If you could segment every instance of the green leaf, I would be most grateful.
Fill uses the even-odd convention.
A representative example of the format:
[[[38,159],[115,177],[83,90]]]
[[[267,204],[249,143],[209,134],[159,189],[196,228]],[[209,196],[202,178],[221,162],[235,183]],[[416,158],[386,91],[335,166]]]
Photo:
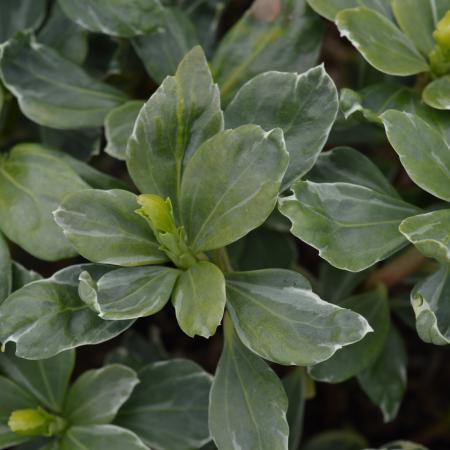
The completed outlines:
[[[161,263],[167,261],[166,255],[159,250],[159,245],[146,221],[134,212],[138,208],[137,197],[132,193],[122,190],[113,190],[105,191],[92,189],[78,192],[66,197],[54,214],[56,222],[64,231],[65,235],[75,247],[82,256],[91,261],[124,266],[135,266]]]
[[[442,110],[450,110],[450,75],[448,75],[437,79],[428,84],[423,93],[423,99],[425,103],[434,108]]]
[[[435,30],[436,8],[434,1],[400,0],[392,0],[392,7],[396,20],[404,34],[411,40],[419,51],[427,57],[436,44],[432,36],[433,31]]]
[[[63,351],[83,345],[100,343],[113,338],[131,326],[134,321],[104,321],[81,300],[78,295],[78,278],[81,272],[88,270],[94,266],[85,264],[66,268],[58,272],[48,279],[36,281],[20,289],[8,297],[0,306],[0,321],[3,325],[0,329],[0,341],[4,344],[11,342],[16,342],[16,356],[28,359],[41,359],[51,357]]]
[[[44,45],[37,43],[31,35],[20,34],[11,39],[1,48],[0,57],[0,74],[5,85],[17,98],[22,112],[31,120],[39,124],[53,128],[68,129],[101,126],[108,112],[127,100],[124,94],[111,86],[95,79],[88,74],[79,66],[61,56],[58,52]]]
[[[295,73],[267,72],[259,75],[247,82],[238,92],[226,110],[226,123],[228,128],[235,128],[241,125],[252,123],[260,125],[263,129],[268,130],[278,127],[283,130],[286,144],[286,148],[289,153],[289,165],[282,186],[287,187],[310,170],[327,140],[338,111],[338,98],[336,88],[332,80],[321,65],[299,75]]]
[[[12,287],[12,262],[10,254],[8,245],[0,233],[0,303],[11,293]]]
[[[258,74],[271,70],[290,72],[303,72],[314,66],[319,56],[323,27],[321,21],[308,7],[305,0],[277,0],[273,2],[267,2],[263,0],[256,0],[248,11],[224,37],[214,55],[212,63],[214,78],[221,88],[222,98],[225,104],[229,102],[239,88],[246,82]]]
[[[360,341],[371,329],[364,318],[353,312],[325,302],[312,292],[309,282],[298,273],[279,269],[269,269],[257,271],[227,274],[227,307],[237,333],[242,343],[260,356],[271,361],[287,365],[312,365],[330,358],[341,347]]]
[[[127,143],[132,133],[138,114],[144,103],[141,101],[130,101],[119,107],[114,109],[106,116],[105,123],[105,133],[107,141],[107,145],[105,148],[105,152],[115,158],[122,160],[126,160],[126,153]]]
[[[160,27],[154,32],[133,38],[131,41],[134,49],[141,60],[149,76],[159,84],[163,81],[166,76],[173,74],[176,70],[178,65],[185,55],[194,47],[199,44],[196,34],[196,30],[188,17],[176,8],[165,8],[160,18]]]
[[[129,450],[149,450],[147,446],[131,431],[112,425],[94,425],[92,426],[78,426],[70,427],[55,450],[84,450],[88,449]]]
[[[352,431],[332,430],[334,431],[329,431],[323,432],[309,439],[302,448],[302,450],[363,450],[367,443],[365,439],[360,435]]]
[[[100,317],[110,320],[118,320],[131,319],[148,316],[156,313],[162,309],[168,301],[180,272],[171,268],[157,266],[155,267],[143,267],[123,268],[111,271],[102,276],[95,284],[94,294]]]
[[[388,300],[386,293],[380,289],[379,290],[354,296],[340,302],[340,306],[348,308],[356,312],[366,318],[374,332],[369,334],[357,343],[339,350],[335,355],[326,361],[309,368],[310,374],[315,380],[332,383],[337,383],[342,382],[351,378],[370,366],[376,361],[383,349],[389,332],[390,324],[390,317]]]
[[[393,110],[382,113],[382,118],[389,141],[399,156],[402,163],[411,179],[424,190],[444,200],[450,201],[450,149],[443,137],[434,126],[415,115]]]
[[[54,221],[51,213],[57,206],[64,195],[88,187],[67,164],[43,147],[37,144],[19,144],[0,160],[0,227],[7,237],[33,255],[45,260],[56,260],[75,255],[74,250]]]
[[[0,26],[0,43],[3,43],[13,36],[17,31],[33,30],[37,29],[44,19],[46,11],[46,0],[2,0],[2,18]]]
[[[293,186],[294,195],[280,199],[280,211],[292,221],[291,233],[318,250],[321,257],[337,268],[356,272],[363,270],[384,259],[402,248],[408,242],[397,229],[403,219],[417,213],[418,209],[393,196],[359,185],[346,182],[324,183],[298,182]]]
[[[389,422],[395,419],[401,404],[407,385],[407,358],[405,346],[402,337],[395,327],[391,325],[390,330],[383,349],[374,363],[358,375],[358,381],[361,387],[373,402],[381,408],[385,422]]]
[[[4,425],[0,424],[0,449],[6,449],[15,448],[15,446],[28,441],[29,437],[21,436],[10,431],[9,427]],[[18,447],[19,450],[22,450],[22,447]]]
[[[450,264],[450,209],[444,209],[407,218],[400,225],[400,230],[405,237],[410,241],[425,255],[436,259],[440,262]]]
[[[421,281],[416,285],[411,293],[411,301],[416,318],[416,326],[418,334],[423,341],[437,345],[445,345],[450,344],[450,316],[449,312],[450,296],[450,265],[443,265],[438,271]]]
[[[363,154],[349,147],[338,147],[320,154],[316,164],[308,175],[306,179],[319,183],[348,183],[366,187],[380,193],[399,198],[399,196],[397,192],[385,177],[379,168],[367,157]]]
[[[306,397],[305,394],[305,375],[302,368],[296,368],[289,374],[283,378],[282,382],[288,398],[288,402],[287,419],[289,427],[289,450],[298,450],[302,436],[305,404]]]
[[[75,363],[75,351],[68,351],[61,353],[55,357],[36,361],[32,361],[19,358],[15,356],[12,350],[7,349],[4,353],[0,354],[0,371],[13,380],[37,400],[37,405],[43,406],[55,412],[61,412],[64,404],[66,393]]]
[[[134,371],[125,366],[119,365],[110,365],[100,369],[87,371],[82,374],[69,389],[64,409],[64,416],[72,425],[90,425],[107,424],[112,422],[121,407],[127,400],[135,387],[139,382],[137,375]]]
[[[159,0],[58,0],[60,6],[68,17],[82,27],[92,32],[108,34],[114,36],[128,38],[153,31],[159,26],[163,8]]]
[[[382,450],[428,450],[427,448],[419,444],[414,443],[409,441],[396,441],[388,444],[386,444],[379,449]]]
[[[127,156],[127,166],[133,180],[142,193],[156,194],[164,198],[170,197],[176,212],[178,209],[178,200],[183,169],[193,154],[202,143],[223,129],[223,117],[220,107],[220,96],[217,86],[213,83],[205,57],[200,47],[195,47],[181,62],[174,77],[168,77],[143,107],[138,116],[133,133],[128,143]]]
[[[17,262],[13,261],[12,268],[12,292],[19,289],[27,284],[37,280],[42,279],[41,275],[33,270],[26,269],[26,268]]]
[[[7,423],[9,417],[12,412],[19,409],[33,408],[39,405],[36,399],[28,392],[11,380],[3,376],[0,376],[0,422]]]
[[[208,406],[211,383],[211,376],[190,360],[173,359],[166,362],[160,362],[149,365],[138,373],[140,382],[129,399],[121,409],[115,423],[136,433],[149,447],[161,450],[183,450],[200,447],[210,440],[208,425]]]
[[[342,10],[336,17],[336,23],[342,36],[347,37],[369,63],[381,72],[393,75],[406,76],[428,71],[429,67],[426,61],[414,46],[413,42],[404,34],[388,19],[378,12],[364,7]]]
[[[286,418],[288,403],[285,391],[278,377],[266,363],[247,349],[233,332],[231,322],[225,324],[225,340],[224,349],[217,367],[210,396],[209,419],[209,425],[212,436],[218,448],[225,450],[255,449],[262,450],[288,450],[288,438],[289,430]]]
[[[44,26],[37,37],[38,41],[58,51],[61,55],[77,64],[82,64],[87,56],[88,50],[88,41],[86,31],[67,18],[57,3],[53,7],[50,15]]]
[[[182,273],[177,282],[174,291],[172,299],[179,325],[184,332],[191,337],[198,335],[207,338],[215,334],[217,328],[221,323],[226,302],[225,281],[222,271],[215,265],[207,261],[200,261]]]
[[[392,16],[391,7],[391,0],[331,0],[307,0],[309,5],[319,14],[330,20],[334,20],[338,13],[343,10],[360,6],[364,6],[383,14],[388,18]]]
[[[264,222],[275,206],[282,179],[288,163],[288,156],[285,147],[282,131],[278,129],[266,133],[257,125],[246,125],[235,129],[222,132],[210,139],[199,148],[191,159],[185,171],[181,187],[181,216],[190,247],[194,253],[220,248],[237,240]]]

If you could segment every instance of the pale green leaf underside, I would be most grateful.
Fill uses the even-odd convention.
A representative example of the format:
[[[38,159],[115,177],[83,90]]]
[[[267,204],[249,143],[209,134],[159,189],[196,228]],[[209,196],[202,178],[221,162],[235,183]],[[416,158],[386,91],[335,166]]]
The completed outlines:
[[[287,365],[311,365],[326,360],[342,347],[358,341],[371,329],[365,319],[353,312],[323,301],[312,291],[308,281],[298,273],[279,269],[268,269],[259,271],[231,273],[227,277],[227,307],[240,340],[255,353],[268,360]]]
[[[425,103],[432,107],[442,110],[450,110],[450,74],[441,78],[439,78],[429,83],[423,92],[423,99]]]

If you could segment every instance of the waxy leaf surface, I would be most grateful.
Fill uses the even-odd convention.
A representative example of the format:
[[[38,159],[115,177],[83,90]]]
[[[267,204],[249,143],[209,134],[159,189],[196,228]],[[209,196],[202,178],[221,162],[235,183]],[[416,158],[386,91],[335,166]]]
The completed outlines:
[[[437,79],[433,81],[427,85],[423,92],[423,100],[430,106],[442,110],[450,110],[450,75],[448,75]]]

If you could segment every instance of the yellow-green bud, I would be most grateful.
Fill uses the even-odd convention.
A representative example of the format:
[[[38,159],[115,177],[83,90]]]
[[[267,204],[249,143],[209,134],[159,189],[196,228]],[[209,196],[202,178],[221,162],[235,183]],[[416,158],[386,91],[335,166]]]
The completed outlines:
[[[41,408],[35,409],[27,409],[17,410],[11,413],[8,421],[8,425],[12,432],[26,436],[52,436],[59,433],[64,429],[66,424],[64,420],[47,412]]]
[[[450,49],[450,11],[447,11],[443,18],[438,22],[436,29],[433,33],[433,37],[438,44],[444,48]]]
[[[176,233],[177,230],[173,216],[172,207],[170,199],[164,200],[161,196],[150,194],[139,195],[137,201],[142,207],[135,212],[147,219],[155,231],[171,233]]]

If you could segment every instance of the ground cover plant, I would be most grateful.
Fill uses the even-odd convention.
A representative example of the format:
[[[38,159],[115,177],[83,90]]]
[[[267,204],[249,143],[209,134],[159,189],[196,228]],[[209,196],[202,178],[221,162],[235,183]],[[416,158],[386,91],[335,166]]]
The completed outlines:
[[[341,450],[444,450],[450,446],[450,417],[447,356],[450,339],[450,0],[164,0],[2,0],[0,7],[0,393],[0,448],[26,450]]]

